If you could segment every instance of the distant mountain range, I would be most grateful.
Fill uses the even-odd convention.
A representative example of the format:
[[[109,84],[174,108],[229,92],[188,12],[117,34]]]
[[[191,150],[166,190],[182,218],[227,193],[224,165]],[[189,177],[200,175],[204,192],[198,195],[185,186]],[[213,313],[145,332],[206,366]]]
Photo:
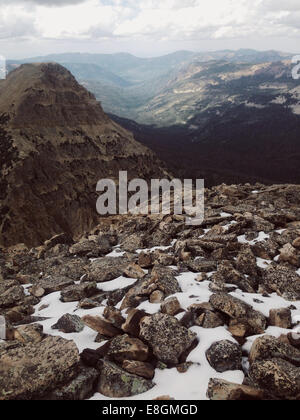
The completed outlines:
[[[183,177],[205,177],[208,184],[218,184],[224,182],[235,182],[260,181],[268,183],[281,182],[300,182],[300,140],[300,82],[292,78],[291,54],[274,51],[244,50],[234,51],[230,50],[200,53],[181,51],[161,57],[151,58],[140,58],[127,54],[62,54],[27,59],[26,62],[53,61],[61,63],[74,73],[76,78],[101,101],[104,110],[126,128],[134,132],[136,139],[155,150],[169,165],[172,171]],[[13,60],[8,63],[11,69],[21,64]]]

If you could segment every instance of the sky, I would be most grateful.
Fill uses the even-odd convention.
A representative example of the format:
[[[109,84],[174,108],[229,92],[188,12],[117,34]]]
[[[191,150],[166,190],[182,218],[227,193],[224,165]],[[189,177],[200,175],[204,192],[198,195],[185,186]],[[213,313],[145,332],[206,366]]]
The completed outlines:
[[[300,0],[294,0],[81,0],[0,0],[0,54],[7,58],[24,58],[54,53],[73,52],[107,53],[128,52],[141,57],[159,56],[179,50],[206,51],[226,49],[252,48],[260,50],[274,49],[287,52],[300,53]]]

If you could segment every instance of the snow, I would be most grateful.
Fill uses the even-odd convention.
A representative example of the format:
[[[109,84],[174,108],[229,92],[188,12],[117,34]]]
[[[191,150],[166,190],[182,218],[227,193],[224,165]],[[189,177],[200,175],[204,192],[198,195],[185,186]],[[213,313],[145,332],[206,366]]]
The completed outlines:
[[[163,395],[169,395],[177,400],[206,400],[207,385],[211,378],[219,378],[241,384],[245,374],[241,371],[230,371],[223,373],[216,372],[208,363],[205,353],[214,342],[222,340],[228,340],[236,342],[225,326],[214,329],[206,329],[199,327],[190,328],[197,334],[199,342],[197,346],[190,354],[187,361],[195,363],[184,373],[179,373],[176,368],[162,370],[156,369],[154,380],[155,387],[146,393],[130,398],[125,400],[151,400]],[[78,302],[66,303],[60,302],[60,291],[44,297],[35,308],[35,316],[49,318],[39,323],[43,325],[46,334],[64,337],[69,340],[74,340],[81,353],[85,348],[96,349],[103,345],[95,342],[96,332],[87,327],[80,333],[74,334],[65,334],[51,328],[65,313],[75,314],[81,317],[85,315],[102,316],[106,302],[100,307],[88,310],[78,309]],[[197,273],[186,272],[176,276],[182,292],[175,294],[181,306],[185,311],[191,304],[208,302],[212,293],[209,289],[210,281],[197,282]],[[252,306],[254,310],[258,311],[267,317],[271,309],[287,308],[294,304],[296,309],[292,311],[292,319],[295,324],[300,322],[300,302],[289,302],[274,293],[267,297],[257,294],[245,293],[238,289],[230,294]],[[112,291],[129,286],[135,283],[137,279],[132,279],[121,276],[111,281],[98,284],[98,288],[103,291]],[[160,304],[152,304],[147,300],[139,305],[138,309],[143,309],[151,315],[160,311]],[[265,333],[277,337],[291,331],[275,327],[269,327]],[[249,352],[254,341],[258,336],[249,337],[243,347],[245,352]],[[106,397],[98,393],[93,396],[91,400],[110,400]],[[264,266],[272,262],[258,258],[257,262],[258,266]],[[261,231],[258,240],[264,240],[268,236]],[[185,313],[180,313],[175,317],[180,320]],[[299,324],[294,329],[295,333],[299,331]],[[247,369],[247,363],[244,359],[243,367]],[[126,309],[122,313],[126,319]],[[213,272],[208,274],[208,279],[212,276]],[[120,308],[122,301],[115,307]],[[42,305],[47,307],[40,310]],[[159,247],[159,249],[166,249],[166,247]],[[25,289],[31,286],[26,284]]]
[[[246,235],[242,235],[238,237],[238,242],[243,244],[254,245],[257,243],[262,242],[270,238],[270,235],[265,233],[266,232],[259,232],[259,234],[257,238],[251,241],[248,241],[245,236]]]

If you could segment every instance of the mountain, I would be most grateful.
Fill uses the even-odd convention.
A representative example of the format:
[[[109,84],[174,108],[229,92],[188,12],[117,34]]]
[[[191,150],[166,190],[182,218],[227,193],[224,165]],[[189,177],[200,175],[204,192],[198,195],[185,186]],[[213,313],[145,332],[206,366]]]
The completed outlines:
[[[205,178],[208,185],[216,185],[225,182],[232,183],[261,181],[265,183],[284,182],[300,183],[300,170],[299,166],[300,150],[299,134],[300,128],[300,88],[299,81],[292,79],[292,64],[288,61],[261,64],[233,63],[222,61],[214,61],[205,63],[196,62],[189,65],[162,91],[145,106],[139,108],[137,123],[127,119],[113,118],[121,124],[134,132],[137,139],[150,147],[164,159],[172,170],[184,178]]]
[[[95,191],[98,180],[104,178],[118,178],[119,170],[127,170],[130,176],[148,179],[165,174],[156,156],[144,146],[135,141],[131,133],[111,121],[93,95],[80,85],[68,70],[57,64],[47,63],[22,65],[10,73],[6,79],[0,82],[0,135],[1,139],[0,172],[0,244],[7,246],[22,242],[30,246],[37,245],[55,234],[65,232],[74,238],[90,229],[99,220],[95,208],[97,196]]]

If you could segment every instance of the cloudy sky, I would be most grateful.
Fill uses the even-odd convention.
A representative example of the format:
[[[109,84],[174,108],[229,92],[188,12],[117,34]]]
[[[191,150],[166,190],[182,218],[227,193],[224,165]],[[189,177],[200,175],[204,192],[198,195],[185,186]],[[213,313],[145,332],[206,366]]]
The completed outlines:
[[[0,0],[0,54],[10,58],[22,58],[52,53],[71,52],[111,53],[118,52],[128,52],[141,56],[155,56],[182,49],[197,51],[244,48],[273,49],[300,53],[300,0],[294,0],[82,0]]]

